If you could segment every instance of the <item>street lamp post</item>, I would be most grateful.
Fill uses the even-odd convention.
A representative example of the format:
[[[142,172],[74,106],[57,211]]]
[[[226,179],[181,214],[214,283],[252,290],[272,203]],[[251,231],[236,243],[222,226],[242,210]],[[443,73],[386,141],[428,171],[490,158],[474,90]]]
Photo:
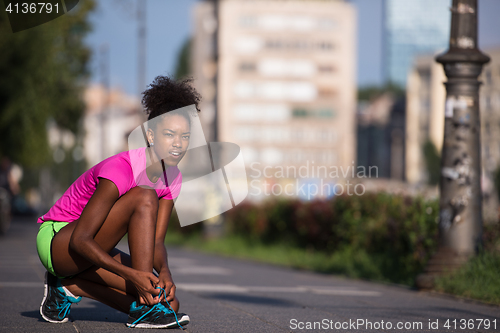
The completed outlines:
[[[445,124],[441,166],[439,230],[439,247],[437,252],[430,260],[424,273],[417,277],[417,286],[422,289],[433,288],[435,277],[458,268],[475,254],[480,244],[482,228],[481,157],[479,104],[479,83],[478,79],[483,67],[490,59],[477,48],[477,0],[453,0],[449,51],[436,57],[436,61],[442,64],[448,80],[445,84],[447,93],[445,108]]]

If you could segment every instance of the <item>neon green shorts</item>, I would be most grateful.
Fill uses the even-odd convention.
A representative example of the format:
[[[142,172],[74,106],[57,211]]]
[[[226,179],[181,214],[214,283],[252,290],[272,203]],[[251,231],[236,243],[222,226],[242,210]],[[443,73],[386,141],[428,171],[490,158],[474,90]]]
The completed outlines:
[[[51,246],[53,238],[57,232],[59,232],[62,228],[68,224],[68,222],[45,221],[45,222],[41,224],[37,237],[36,242],[38,255],[43,265],[47,270],[51,274],[60,278],[64,278],[57,275],[53,269],[51,251]]]

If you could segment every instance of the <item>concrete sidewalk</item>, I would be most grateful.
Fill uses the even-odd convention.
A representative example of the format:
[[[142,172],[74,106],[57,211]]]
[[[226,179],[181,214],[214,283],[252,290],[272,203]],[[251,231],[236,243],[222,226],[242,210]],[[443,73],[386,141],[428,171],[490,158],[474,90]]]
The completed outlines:
[[[267,265],[213,256],[172,248],[169,252],[170,265],[178,290],[177,294],[181,302],[181,311],[190,315],[191,323],[186,327],[188,332],[298,332],[335,331],[335,325],[345,332],[385,332],[394,331],[398,322],[410,329],[396,330],[402,332],[500,332],[500,308],[427,295],[407,289],[299,271]],[[38,228],[35,219],[27,220],[16,219],[8,233],[0,239],[0,332],[131,332],[125,325],[128,316],[92,300],[85,299],[71,309],[70,322],[62,324],[45,323],[38,312],[43,293],[43,279],[45,270],[39,262],[35,246],[35,239]],[[474,329],[459,329],[461,319],[474,321]],[[489,319],[490,329],[478,326],[480,319]],[[438,323],[438,329],[429,329],[429,322]],[[448,329],[444,326],[448,319],[452,326]],[[454,318],[458,324],[457,329],[452,328]],[[496,329],[492,326],[496,319]],[[386,326],[391,322],[392,328]],[[125,244],[119,246],[126,248]]]

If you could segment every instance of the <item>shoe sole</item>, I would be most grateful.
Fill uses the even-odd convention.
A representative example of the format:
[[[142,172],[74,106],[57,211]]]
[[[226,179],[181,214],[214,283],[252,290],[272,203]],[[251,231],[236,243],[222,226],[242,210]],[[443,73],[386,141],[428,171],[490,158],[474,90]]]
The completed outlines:
[[[136,328],[159,328],[157,329],[166,328],[175,328],[180,326],[176,323],[178,322],[173,322],[173,323],[161,325],[157,325],[144,323],[141,323],[134,325],[127,323],[126,325],[127,327]],[[190,319],[188,315],[183,315],[178,321],[181,326],[183,325],[187,325],[190,321]]]
[[[181,326],[183,325],[187,325],[190,321],[190,319],[188,315],[183,315],[178,321]],[[167,324],[167,328],[171,328],[178,327],[180,326],[176,323],[178,322],[175,322],[168,325]]]
[[[59,321],[54,320],[49,318],[44,315],[42,310],[48,295],[48,289],[47,274],[48,274],[46,271],[45,275],[44,284],[44,295],[40,308],[40,313],[43,319],[49,322],[54,323],[64,323],[68,321],[68,318],[64,318],[63,320]]]

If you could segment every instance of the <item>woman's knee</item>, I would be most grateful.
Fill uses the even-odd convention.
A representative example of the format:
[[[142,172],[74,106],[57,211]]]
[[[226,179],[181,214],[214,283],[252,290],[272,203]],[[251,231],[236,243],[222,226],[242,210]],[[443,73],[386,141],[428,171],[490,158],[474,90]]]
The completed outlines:
[[[158,195],[154,189],[148,189],[137,186],[129,191],[136,209],[144,209],[148,211],[152,210],[156,211],[158,210],[159,202]]]
[[[175,312],[178,312],[180,308],[180,304],[179,300],[176,295],[174,300],[170,302],[170,305]]]

